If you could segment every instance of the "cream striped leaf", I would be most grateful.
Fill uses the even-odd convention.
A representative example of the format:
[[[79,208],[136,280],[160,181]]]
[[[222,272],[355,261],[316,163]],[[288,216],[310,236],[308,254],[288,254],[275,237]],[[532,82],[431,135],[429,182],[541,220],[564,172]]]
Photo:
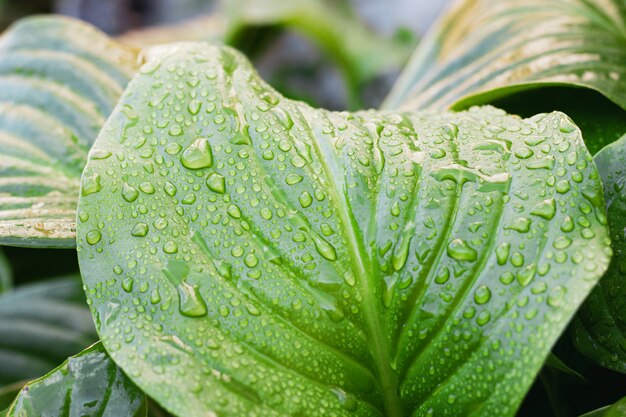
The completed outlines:
[[[87,159],[87,154],[100,129],[135,70],[136,62],[136,51],[113,41],[92,27],[81,22],[63,17],[52,16],[25,19],[12,26],[0,39],[0,244],[39,247],[75,247],[75,211],[82,169]]]

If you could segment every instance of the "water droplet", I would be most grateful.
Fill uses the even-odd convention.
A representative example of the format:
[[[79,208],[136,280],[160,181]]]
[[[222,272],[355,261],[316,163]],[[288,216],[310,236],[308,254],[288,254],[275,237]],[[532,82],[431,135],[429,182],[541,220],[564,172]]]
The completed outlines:
[[[574,228],[575,226],[574,221],[571,216],[566,216],[563,220],[563,221],[560,227],[563,232],[571,232]]]
[[[332,261],[336,261],[337,257],[335,248],[325,240],[314,232],[310,231],[310,235],[314,242],[317,252],[326,259]]]
[[[89,153],[89,157],[94,160],[101,160],[109,158],[112,154],[112,153],[106,150],[102,149],[98,149],[92,148],[90,152]]]
[[[200,101],[196,100],[191,100],[188,105],[188,110],[190,114],[195,115],[199,112],[202,105],[202,104]]]
[[[131,232],[131,235],[137,237],[144,237],[147,235],[148,231],[148,225],[144,223],[137,223],[133,228]]]
[[[124,291],[128,293],[129,293],[132,291],[134,283],[134,279],[132,277],[128,277],[128,278],[123,279],[121,284]]]
[[[517,281],[523,286],[527,286],[533,279],[535,275],[536,271],[536,266],[533,262],[532,264],[528,265],[522,269],[517,272]]]
[[[198,138],[184,150],[181,156],[181,162],[184,167],[190,169],[199,169],[211,167],[213,163],[212,147],[206,138]]]
[[[561,286],[555,286],[550,290],[548,294],[547,301],[548,305],[554,307],[558,307],[562,305],[563,300],[566,293],[566,289]]]
[[[395,271],[400,271],[404,266],[408,258],[409,250],[415,227],[412,223],[407,223],[407,224],[394,249],[392,257],[392,265]]]
[[[302,181],[303,179],[303,177],[301,175],[293,173],[289,173],[291,174],[288,174],[285,180],[285,182],[289,185],[293,185],[298,183]]]
[[[451,258],[462,261],[475,261],[477,258],[477,253],[474,249],[467,245],[467,243],[461,239],[453,239],[449,244],[447,248],[447,253]]]
[[[435,278],[435,282],[438,284],[443,284],[447,282],[450,276],[450,272],[448,267],[444,266],[438,273],[436,277]]]
[[[158,289],[156,288],[151,292],[150,301],[152,304],[156,304],[160,302],[161,301],[161,297]]]
[[[490,289],[486,286],[485,285],[481,285],[476,288],[476,289],[474,293],[474,299],[477,304],[483,304],[487,303],[490,299],[491,297],[491,293]]]
[[[167,279],[174,285],[179,295],[179,310],[181,314],[190,317],[200,317],[207,314],[207,309],[206,304],[197,287],[185,282],[189,272],[189,268],[184,261],[173,260],[168,262],[167,268],[161,270]]]
[[[554,158],[551,154],[550,156],[544,157],[540,159],[536,159],[531,161],[526,165],[528,169],[532,170],[547,169],[552,169],[554,165]]]
[[[133,202],[138,198],[139,194],[139,192],[133,187],[126,183],[124,183],[122,191],[122,196],[125,201],[129,202]]]
[[[565,249],[571,245],[572,241],[571,239],[566,236],[559,236],[553,243],[553,248],[561,250]]]
[[[225,192],[225,178],[220,173],[212,172],[207,176],[206,183],[207,186],[211,191],[222,194]]]
[[[563,133],[570,133],[576,130],[576,126],[572,120],[568,117],[567,116],[563,116],[560,121],[559,124],[559,130]]]
[[[506,264],[509,255],[510,247],[510,243],[506,242],[505,242],[501,244],[496,248],[496,255],[498,265],[502,265]]]
[[[207,309],[206,304],[197,287],[191,285],[184,281],[182,281],[176,288],[179,295],[179,311],[184,315],[190,317],[199,317],[207,315]]]
[[[176,242],[169,240],[171,241],[167,241],[163,246],[163,250],[165,253],[172,254],[177,252],[178,251],[178,247],[176,243]]]
[[[98,229],[94,229],[89,231],[86,235],[86,240],[88,244],[93,245],[97,244],[101,239],[101,233]]]
[[[99,192],[102,188],[100,181],[100,176],[98,173],[94,173],[90,175],[83,175],[83,179],[82,183],[81,192],[82,196],[87,196],[91,194]]]
[[[512,223],[504,227],[506,228],[504,229],[508,229],[517,231],[521,233],[526,233],[530,230],[530,226],[532,222],[530,219],[524,217],[520,217],[515,219],[514,219]]]
[[[241,218],[242,214],[238,206],[232,204],[228,206],[227,211],[227,212],[232,218],[239,219]]]
[[[186,204],[189,205],[195,203],[196,199],[196,195],[192,193],[189,193],[181,200],[182,204]]]
[[[177,187],[175,185],[168,181],[166,181],[164,185],[164,189],[167,194],[172,197],[176,195],[177,191]]]
[[[263,207],[260,211],[261,216],[266,220],[270,220],[273,216],[273,215],[272,211],[268,208],[267,207]]]
[[[539,216],[547,220],[551,220],[556,213],[556,203],[554,199],[546,199],[536,204],[534,208],[531,210],[531,214]]]
[[[527,159],[531,157],[534,153],[532,150],[526,147],[521,147],[515,151],[515,156],[521,159]]]
[[[313,199],[311,195],[306,191],[303,191],[299,198],[300,203],[303,208],[305,208],[309,207],[312,203]]]
[[[255,267],[258,263],[258,259],[257,258],[253,253],[249,253],[244,259],[244,263],[250,268],[251,268]]]
[[[169,142],[165,147],[165,152],[170,155],[174,155],[179,153],[182,148],[182,147],[179,143],[175,142]]]
[[[142,182],[139,186],[139,189],[143,192],[147,194],[154,194],[155,192],[156,191],[154,186],[149,182],[145,181],[146,182]]]
[[[557,182],[556,187],[556,191],[559,193],[564,194],[568,192],[570,190],[571,186],[569,182],[569,181],[564,179]]]

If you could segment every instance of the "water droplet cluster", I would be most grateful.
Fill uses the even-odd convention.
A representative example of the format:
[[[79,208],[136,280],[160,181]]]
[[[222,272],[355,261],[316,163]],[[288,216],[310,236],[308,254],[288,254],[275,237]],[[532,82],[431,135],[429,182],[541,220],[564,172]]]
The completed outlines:
[[[340,113],[319,110],[283,98],[259,79],[244,59],[231,49],[184,43],[152,51],[151,61],[131,84],[117,112],[110,119],[96,145],[110,156],[91,160],[85,172],[79,218],[79,252],[88,296],[104,342],[123,369],[136,380],[161,382],[147,389],[170,408],[188,416],[195,405],[220,415],[376,415],[383,409],[426,410],[440,402],[459,412],[485,402],[504,379],[533,378],[524,368],[539,367],[558,326],[563,327],[586,290],[593,286],[608,259],[600,182],[577,130],[562,132],[564,115],[556,113],[523,120],[488,107],[458,114]],[[172,384],[191,387],[183,392],[166,388]],[[512,401],[508,392],[499,401]]]

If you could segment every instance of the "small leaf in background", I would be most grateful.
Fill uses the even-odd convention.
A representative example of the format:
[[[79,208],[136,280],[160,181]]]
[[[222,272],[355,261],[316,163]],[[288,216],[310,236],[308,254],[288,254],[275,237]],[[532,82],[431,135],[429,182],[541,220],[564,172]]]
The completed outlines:
[[[603,180],[606,204],[614,256],[607,272],[582,307],[575,321],[575,341],[582,352],[599,364],[619,372],[626,373],[626,215],[626,135],[598,153],[594,159]]]
[[[622,417],[626,416],[626,396],[613,405],[604,407],[600,409],[589,412],[579,417]]]
[[[109,358],[100,342],[74,356],[71,356],[61,365],[42,377],[30,382],[23,387],[14,401],[4,412],[3,417],[45,417],[60,416],[77,417],[90,416],[113,417],[146,417],[145,397]]]
[[[360,109],[365,95],[364,87],[376,78],[398,70],[406,62],[415,44],[413,37],[397,38],[385,38],[365,25],[348,2],[331,0],[300,0],[295,2],[280,0],[229,0],[219,2],[213,14],[179,24],[131,31],[117,38],[123,42],[144,47],[161,43],[196,40],[209,41],[220,41],[243,50],[254,61],[264,65],[266,79],[279,83],[283,93],[309,100],[320,99],[326,104],[342,108]],[[329,73],[334,75],[335,65],[338,69],[341,88],[329,81]],[[277,28],[303,37],[280,37]],[[316,46],[324,56],[317,57]],[[290,56],[297,62],[289,61]],[[381,97],[376,97],[377,104]]]
[[[36,17],[23,20],[11,27],[0,40],[0,244],[37,247],[75,247],[75,211],[81,174],[88,152],[100,129],[135,70],[136,62],[136,51],[115,42],[85,23],[63,17]]]
[[[0,294],[12,288],[13,284],[13,274],[12,270],[11,265],[4,252],[0,248]]]
[[[80,351],[97,340],[93,323],[86,305],[79,277],[74,276],[68,278],[53,280],[38,284],[27,285],[0,295],[0,356],[0,386],[27,379],[37,377],[49,371],[72,354]]]
[[[114,359],[143,390],[171,412],[185,416],[283,416],[457,415],[512,416],[560,333],[608,265],[610,253],[600,178],[576,126],[562,113],[542,114],[525,120],[488,107],[461,113],[424,114],[379,112],[333,113],[285,99],[263,82],[240,54],[229,48],[187,43],[153,48],[96,141],[92,155],[107,154],[108,158],[91,158],[86,168],[79,207],[78,252],[84,283],[101,338]]]

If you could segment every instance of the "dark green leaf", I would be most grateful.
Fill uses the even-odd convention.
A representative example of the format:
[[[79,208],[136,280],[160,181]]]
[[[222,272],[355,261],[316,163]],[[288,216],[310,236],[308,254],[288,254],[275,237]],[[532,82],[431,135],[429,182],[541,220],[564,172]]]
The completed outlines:
[[[64,363],[44,376],[25,385],[15,400],[4,413],[6,417],[55,417],[59,416],[78,417],[90,416],[113,417],[135,417],[146,416],[145,397],[110,359],[101,344],[97,343],[84,351],[67,359]]]
[[[11,27],[0,40],[0,244],[23,246],[73,247],[75,243],[75,209],[81,174],[87,154],[101,127],[126,85],[136,66],[136,55],[133,50],[116,43],[90,26],[75,20],[58,17],[37,17],[23,20]]]
[[[94,153],[112,156],[87,162],[79,207],[78,248],[83,278],[99,332],[114,360],[144,390],[174,414],[188,416],[313,416],[427,415],[434,411],[438,415],[512,416],[565,324],[607,267],[609,252],[601,184],[578,130],[561,112],[522,120],[490,107],[457,114],[332,113],[282,98],[259,78],[244,58],[232,49],[194,43],[165,46],[150,51],[147,63],[129,86],[94,145]]]
[[[13,275],[11,266],[9,261],[6,256],[2,250],[0,250],[0,293],[4,292],[12,287],[13,283]]]
[[[579,417],[622,417],[626,416],[626,396],[613,405],[604,407],[600,409],[589,412]]]
[[[13,291],[0,295],[0,369],[0,385],[39,376],[47,372],[72,354],[85,348],[97,339],[92,319],[86,306],[78,276],[70,278],[56,280],[21,287]]]
[[[598,153],[594,158],[603,181],[614,256],[608,271],[580,310],[575,322],[575,340],[580,350],[593,360],[601,365],[626,374],[626,196],[626,135],[618,141],[608,146]]]

